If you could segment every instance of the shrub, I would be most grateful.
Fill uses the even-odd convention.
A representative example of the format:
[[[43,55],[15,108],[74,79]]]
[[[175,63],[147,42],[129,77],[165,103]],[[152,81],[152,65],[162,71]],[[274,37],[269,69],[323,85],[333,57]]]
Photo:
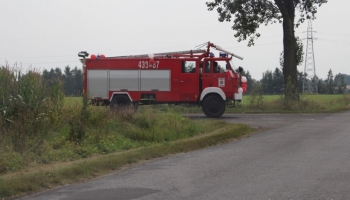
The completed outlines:
[[[249,99],[249,107],[253,109],[262,109],[264,106],[264,99],[262,94],[263,92],[263,85],[260,83],[256,83],[252,89]]]
[[[48,84],[48,81],[44,80],[38,71],[32,70],[23,75],[20,70],[15,67],[11,68],[7,65],[0,68],[0,110],[0,131],[1,129],[0,137],[3,144],[10,140],[10,144],[13,149],[18,152],[23,152],[30,148],[36,149],[48,132],[48,129],[53,122],[58,122],[61,114],[59,111],[63,105],[63,94],[62,85],[58,84]]]

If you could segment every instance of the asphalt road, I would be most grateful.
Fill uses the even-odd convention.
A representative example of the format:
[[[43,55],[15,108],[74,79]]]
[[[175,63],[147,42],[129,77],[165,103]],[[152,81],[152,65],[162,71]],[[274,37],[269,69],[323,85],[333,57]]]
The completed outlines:
[[[336,114],[317,114],[313,115],[285,114],[227,114],[221,119],[233,123],[245,123],[261,130],[258,134],[226,144],[184,154],[178,154],[142,163],[131,168],[114,173],[85,183],[66,186],[29,196],[23,199],[61,199],[65,200],[92,199],[119,199],[123,200],[136,199],[177,199],[207,199],[272,200],[323,199],[327,200],[350,199],[350,112]],[[202,115],[189,115],[194,119],[205,117]]]

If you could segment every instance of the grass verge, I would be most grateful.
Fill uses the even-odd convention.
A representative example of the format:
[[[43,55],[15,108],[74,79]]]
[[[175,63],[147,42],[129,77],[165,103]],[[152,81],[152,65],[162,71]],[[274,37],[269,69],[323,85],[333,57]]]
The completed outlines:
[[[222,128],[206,134],[196,136],[189,138],[171,142],[158,143],[145,147],[133,149],[127,151],[98,156],[73,162],[64,166],[52,167],[44,170],[39,168],[35,171],[22,174],[9,175],[0,178],[0,198],[8,198],[21,196],[51,188],[69,183],[78,182],[109,173],[129,164],[177,153],[187,152],[227,142],[239,138],[247,136],[255,130],[245,125],[227,124]]]
[[[284,96],[278,95],[247,95],[243,96],[242,103],[232,108],[227,108],[225,113],[329,113],[340,112],[350,110],[350,94],[334,94],[330,95],[324,94],[307,94],[299,96],[301,97],[300,101],[290,102],[285,102]],[[178,112],[186,114],[189,113],[202,113],[202,109],[197,106],[174,106],[174,109]]]

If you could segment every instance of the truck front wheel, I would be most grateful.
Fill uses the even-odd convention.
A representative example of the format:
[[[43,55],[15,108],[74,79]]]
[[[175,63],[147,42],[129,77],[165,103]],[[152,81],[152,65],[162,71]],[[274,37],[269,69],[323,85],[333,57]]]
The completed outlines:
[[[216,95],[211,95],[207,97],[206,97],[203,102],[202,105],[202,109],[204,113],[207,117],[216,118],[221,117],[224,113],[226,108],[225,101],[220,97]]]

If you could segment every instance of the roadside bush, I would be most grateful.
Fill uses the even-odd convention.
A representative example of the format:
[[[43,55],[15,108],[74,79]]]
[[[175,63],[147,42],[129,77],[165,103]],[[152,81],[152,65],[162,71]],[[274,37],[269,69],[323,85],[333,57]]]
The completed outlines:
[[[254,109],[263,109],[264,107],[263,87],[264,86],[260,83],[256,83],[253,88],[252,87],[251,93],[249,97],[249,108]]]
[[[147,107],[140,112],[134,113],[135,114],[130,116],[132,117],[127,119],[123,118],[122,123],[123,128],[120,128],[120,131],[123,136],[130,139],[138,141],[155,142],[173,141],[177,139],[194,136],[202,131],[200,127],[197,123],[190,120],[179,113],[170,111],[164,113],[162,110],[154,109],[151,107]]]
[[[49,127],[55,122],[59,121],[61,113],[59,112],[63,105],[63,98],[61,85],[58,84],[49,86],[48,82],[43,79],[38,71],[32,70],[25,74],[22,74],[21,70],[7,66],[0,67],[0,130],[1,146],[5,145],[12,148],[14,151],[22,153],[31,148],[37,149],[48,132]]]
[[[345,106],[346,106],[350,107],[350,94],[343,94],[342,98],[339,98],[341,99],[337,101],[344,102]]]

